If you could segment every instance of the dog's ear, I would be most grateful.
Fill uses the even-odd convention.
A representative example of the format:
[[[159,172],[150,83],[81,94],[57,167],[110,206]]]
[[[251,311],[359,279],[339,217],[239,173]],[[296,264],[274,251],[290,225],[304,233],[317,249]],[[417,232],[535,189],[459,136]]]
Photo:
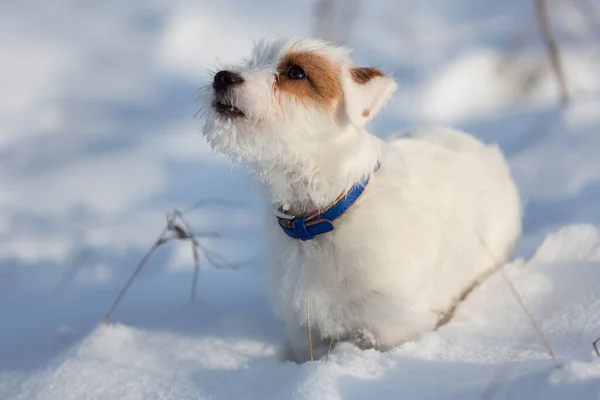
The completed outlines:
[[[346,69],[344,79],[344,98],[346,115],[350,123],[356,126],[364,126],[385,104],[397,89],[397,84],[391,76],[386,75],[377,68],[369,67],[358,67],[354,66]]]

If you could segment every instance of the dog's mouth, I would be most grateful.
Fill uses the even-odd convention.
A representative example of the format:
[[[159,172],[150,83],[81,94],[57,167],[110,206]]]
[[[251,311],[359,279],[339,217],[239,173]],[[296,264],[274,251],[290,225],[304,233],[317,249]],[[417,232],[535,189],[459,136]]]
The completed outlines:
[[[230,104],[225,103],[217,100],[212,102],[212,106],[217,114],[224,117],[233,118],[238,118],[246,116],[240,109]]]

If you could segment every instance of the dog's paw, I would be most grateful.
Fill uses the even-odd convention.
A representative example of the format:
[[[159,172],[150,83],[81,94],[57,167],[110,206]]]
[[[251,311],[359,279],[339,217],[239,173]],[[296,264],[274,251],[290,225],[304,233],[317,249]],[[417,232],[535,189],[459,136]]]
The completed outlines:
[[[362,350],[370,349],[377,347],[377,341],[375,336],[371,331],[359,329],[358,331],[351,333],[349,341]]]

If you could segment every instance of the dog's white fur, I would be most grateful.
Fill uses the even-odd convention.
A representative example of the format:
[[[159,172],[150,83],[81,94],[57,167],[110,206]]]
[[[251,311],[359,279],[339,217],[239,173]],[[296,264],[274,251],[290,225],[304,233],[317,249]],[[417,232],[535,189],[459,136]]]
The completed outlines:
[[[268,216],[270,239],[269,285],[274,307],[286,324],[289,343],[296,359],[303,362],[308,356],[306,297],[310,303],[313,346],[328,345],[331,336],[356,342],[361,347],[389,348],[435,327],[441,317],[451,309],[463,292],[509,257],[521,229],[521,204],[507,165],[497,146],[486,146],[466,134],[450,129],[438,129],[382,142],[363,128],[395,91],[396,85],[390,76],[379,76],[360,86],[350,78],[349,70],[353,65],[346,49],[311,39],[271,39],[259,43],[248,60],[228,69],[240,74],[246,81],[231,92],[228,101],[245,113],[246,117],[230,119],[218,115],[210,106],[212,91],[206,93],[204,134],[213,146],[237,162],[247,165],[268,190],[274,208],[284,206],[296,215],[322,209],[360,180],[371,174],[370,182],[358,203],[334,223],[335,230],[305,242],[287,237],[272,214]],[[273,90],[277,63],[291,50],[322,55],[339,67],[343,86],[342,114],[304,104],[291,96]],[[372,173],[378,159],[381,164],[380,171]],[[371,112],[363,117],[364,108]]]

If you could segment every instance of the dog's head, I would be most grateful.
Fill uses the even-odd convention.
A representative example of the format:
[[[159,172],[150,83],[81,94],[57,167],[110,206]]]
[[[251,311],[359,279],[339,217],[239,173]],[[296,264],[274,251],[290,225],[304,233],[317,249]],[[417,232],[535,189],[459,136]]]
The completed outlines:
[[[355,66],[350,59],[348,50],[317,40],[295,38],[290,40],[278,39],[263,40],[255,46],[250,58],[239,64],[222,69],[215,74],[213,83],[204,93],[202,110],[205,118],[204,134],[212,146],[237,161],[248,162],[295,162],[307,148],[322,146],[328,141],[334,140],[350,127],[362,127],[378,112],[397,88],[393,79],[375,68]]]

